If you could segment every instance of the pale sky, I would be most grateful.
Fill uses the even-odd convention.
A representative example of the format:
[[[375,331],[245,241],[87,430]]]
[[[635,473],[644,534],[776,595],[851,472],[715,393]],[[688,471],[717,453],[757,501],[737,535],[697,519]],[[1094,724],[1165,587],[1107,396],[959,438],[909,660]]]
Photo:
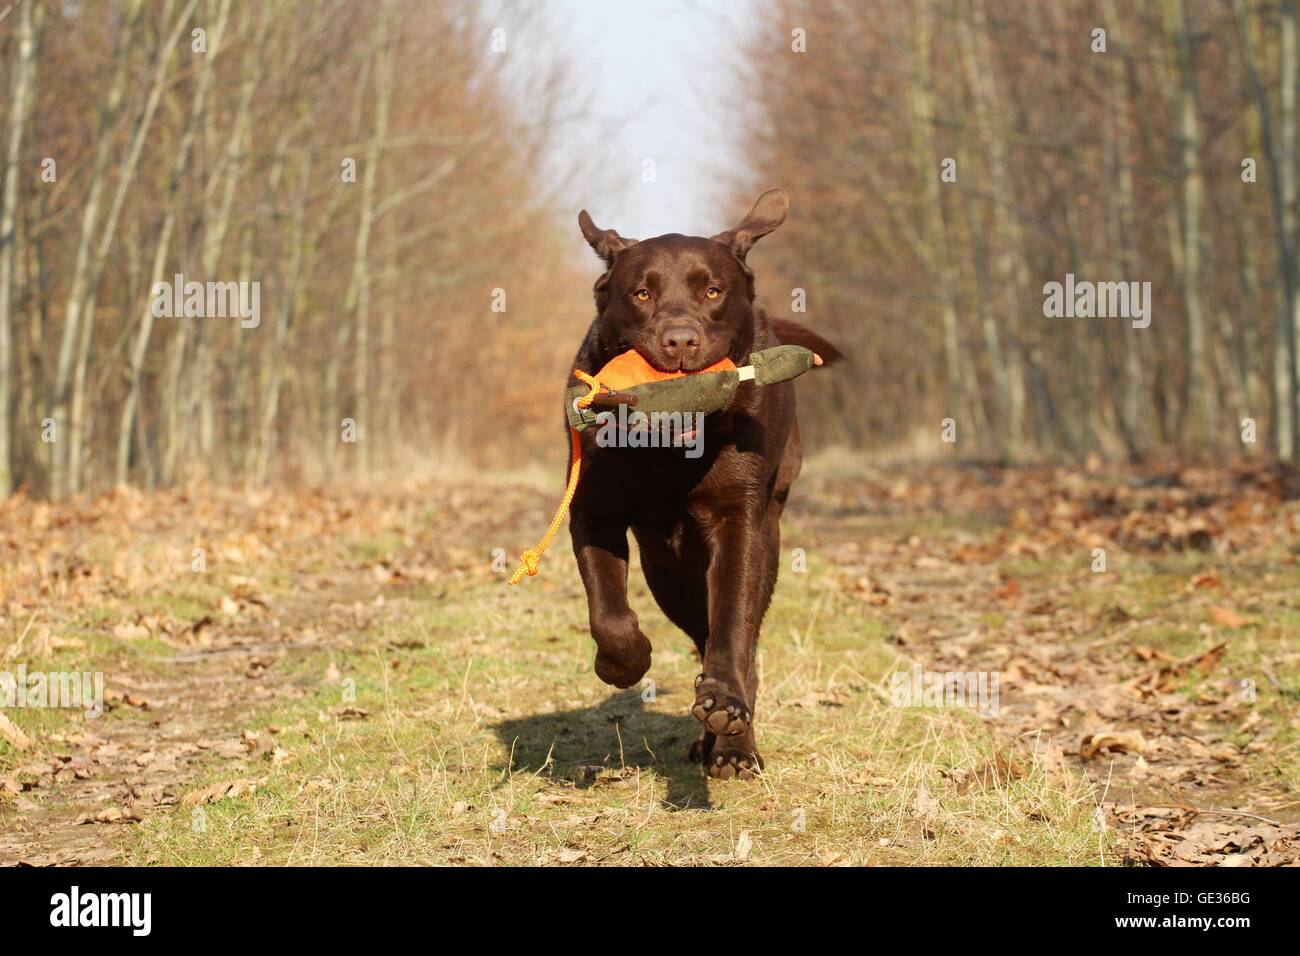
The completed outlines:
[[[722,169],[736,161],[737,152],[718,118],[724,97],[731,97],[729,66],[746,23],[747,0],[545,0],[557,35],[552,38],[552,51],[575,64],[579,90],[571,111],[579,115],[570,134],[575,148],[596,147],[607,160],[603,181],[566,183],[575,218],[578,208],[587,207],[598,225],[638,239],[673,231],[708,234],[725,228],[746,210],[736,210],[720,190]],[[655,182],[643,182],[644,160],[654,161]]]

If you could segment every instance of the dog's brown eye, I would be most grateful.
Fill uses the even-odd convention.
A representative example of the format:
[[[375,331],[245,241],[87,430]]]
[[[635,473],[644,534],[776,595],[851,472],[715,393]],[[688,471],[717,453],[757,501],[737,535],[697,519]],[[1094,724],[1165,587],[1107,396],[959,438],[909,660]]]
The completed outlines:
[[[722,292],[718,287],[709,287],[705,294],[707,299],[712,300],[716,300],[721,296]]]
[[[649,290],[642,288],[634,292],[634,297],[640,301],[648,301],[650,298],[650,294]]]

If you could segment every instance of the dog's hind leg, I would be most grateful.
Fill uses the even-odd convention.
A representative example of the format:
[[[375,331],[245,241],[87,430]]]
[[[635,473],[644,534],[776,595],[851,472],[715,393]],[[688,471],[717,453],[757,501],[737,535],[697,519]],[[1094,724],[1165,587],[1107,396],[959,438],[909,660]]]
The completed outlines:
[[[654,532],[635,527],[633,531],[639,546],[642,568],[648,587],[665,616],[692,639],[701,655],[708,635],[707,551],[701,539],[685,537],[689,532],[683,532],[684,540],[676,547]]]
[[[691,638],[702,660],[708,635],[707,550],[699,537],[688,538],[675,547],[658,534],[641,529],[633,528],[639,547],[643,572],[648,586],[665,616]],[[688,756],[693,762],[705,764],[709,759],[717,735],[705,728],[701,737],[691,745]]]

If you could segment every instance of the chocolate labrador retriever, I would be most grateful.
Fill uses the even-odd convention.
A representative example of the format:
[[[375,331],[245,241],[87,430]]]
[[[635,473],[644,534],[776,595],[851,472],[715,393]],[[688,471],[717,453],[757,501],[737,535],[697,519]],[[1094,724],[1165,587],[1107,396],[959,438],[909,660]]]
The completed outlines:
[[[594,670],[603,681],[624,689],[638,683],[650,668],[652,647],[628,602],[629,527],[637,539],[646,582],[665,615],[692,638],[704,662],[691,712],[704,726],[690,753],[716,778],[752,777],[764,766],[755,744],[754,719],[757,687],[756,644],[779,571],[779,519],[802,460],[793,381],[760,387],[742,383],[729,406],[705,419],[702,456],[691,458],[672,447],[598,447],[591,428],[583,433],[583,474],[571,508],[570,534],[588,600],[591,632],[597,646]],[[776,188],[765,192],[739,226],[709,238],[669,234],[638,242],[596,227],[585,210],[578,217],[583,236],[608,266],[594,286],[597,313],[573,366],[593,375],[615,356],[633,347],[660,371],[699,371],[726,357],[742,367],[752,352],[784,343],[803,345],[830,361],[840,355],[831,345],[796,323],[772,319],[754,306],[754,280],[745,258],[756,241],[781,225],[789,211],[786,193]]]

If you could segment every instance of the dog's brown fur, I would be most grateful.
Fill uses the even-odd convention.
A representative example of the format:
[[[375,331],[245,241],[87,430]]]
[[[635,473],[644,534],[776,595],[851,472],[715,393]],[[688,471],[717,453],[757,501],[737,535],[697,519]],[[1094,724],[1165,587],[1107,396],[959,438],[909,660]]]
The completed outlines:
[[[666,616],[693,639],[703,661],[692,712],[703,724],[703,735],[690,752],[716,777],[751,776],[764,765],[756,749],[753,720],[757,688],[755,656],[759,630],[777,579],[780,550],[779,519],[802,458],[792,381],[763,387],[743,384],[728,407],[706,419],[701,458],[686,458],[680,448],[598,448],[591,428],[584,433],[582,477],[572,505],[571,538],[588,599],[591,633],[597,645],[595,671],[603,681],[624,688],[636,685],[650,668],[652,649],[627,601],[628,529],[637,537],[646,582]],[[744,259],[755,241],[782,224],[789,204],[782,190],[768,190],[738,226],[711,238],[670,234],[639,242],[596,227],[584,209],[578,218],[583,234],[608,267],[594,287],[598,313],[575,359],[575,368],[594,374],[617,354],[634,347],[658,369],[696,371],[727,357],[742,366],[752,352],[783,343],[804,345],[830,361],[840,356],[834,347],[797,323],[771,319],[754,306],[754,278]]]

